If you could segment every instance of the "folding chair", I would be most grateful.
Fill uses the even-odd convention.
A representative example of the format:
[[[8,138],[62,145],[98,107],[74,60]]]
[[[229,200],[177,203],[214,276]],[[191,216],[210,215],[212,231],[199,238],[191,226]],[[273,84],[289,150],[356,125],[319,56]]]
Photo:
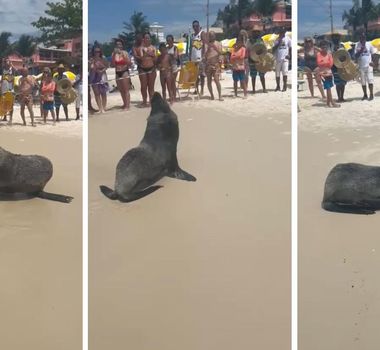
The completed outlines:
[[[176,89],[180,100],[181,100],[180,88],[184,90],[188,89],[186,97],[188,97],[190,93],[190,88],[195,88],[199,99],[200,95],[197,87],[197,83],[199,72],[199,66],[198,64],[194,62],[188,61],[182,66],[180,71]]]

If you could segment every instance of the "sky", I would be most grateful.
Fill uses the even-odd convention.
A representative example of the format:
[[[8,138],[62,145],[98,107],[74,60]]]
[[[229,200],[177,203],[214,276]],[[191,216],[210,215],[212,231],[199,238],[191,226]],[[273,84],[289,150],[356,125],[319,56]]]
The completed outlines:
[[[330,31],[329,2],[329,0],[298,0],[298,35],[299,39],[316,34],[321,34]],[[343,29],[344,24],[342,20],[342,17],[344,10],[349,10],[353,4],[352,0],[332,0],[333,24],[335,29]],[[373,0],[375,4],[380,3],[380,0]]]
[[[43,16],[46,9],[46,4],[47,0],[0,0],[0,32],[4,31],[11,32],[13,36],[10,41],[15,40],[22,34],[37,35],[38,33],[36,29],[30,23],[36,20],[41,16]],[[51,2],[58,2],[58,0],[48,0]]]
[[[102,42],[109,41],[123,31],[123,21],[128,22],[134,11],[143,12],[147,17],[149,23],[157,22],[165,27],[164,30],[165,34],[172,34],[176,35],[181,33],[187,31],[193,20],[198,19],[203,27],[206,27],[206,0],[126,0],[89,0],[89,42],[96,40]],[[223,8],[230,2],[227,0],[210,0],[210,25],[214,23],[217,15],[218,9]]]

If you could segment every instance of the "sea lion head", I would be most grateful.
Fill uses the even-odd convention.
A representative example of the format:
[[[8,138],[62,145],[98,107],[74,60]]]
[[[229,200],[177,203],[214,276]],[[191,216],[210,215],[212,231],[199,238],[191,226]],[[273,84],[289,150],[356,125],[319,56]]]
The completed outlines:
[[[151,100],[151,112],[149,116],[149,120],[151,121],[160,122],[170,119],[176,121],[178,120],[177,116],[171,109],[168,103],[162,97],[158,92],[155,92]]]

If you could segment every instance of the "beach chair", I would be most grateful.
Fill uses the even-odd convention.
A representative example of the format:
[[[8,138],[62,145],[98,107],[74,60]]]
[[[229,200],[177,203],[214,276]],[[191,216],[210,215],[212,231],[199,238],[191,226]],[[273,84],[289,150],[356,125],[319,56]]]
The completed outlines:
[[[190,93],[190,88],[195,88],[199,99],[200,95],[197,86],[197,81],[199,72],[199,68],[198,64],[194,63],[195,62],[188,61],[181,67],[178,80],[177,81],[177,87],[176,87],[179,98],[181,101],[181,97],[180,90],[187,90],[187,94],[186,97],[188,97]]]

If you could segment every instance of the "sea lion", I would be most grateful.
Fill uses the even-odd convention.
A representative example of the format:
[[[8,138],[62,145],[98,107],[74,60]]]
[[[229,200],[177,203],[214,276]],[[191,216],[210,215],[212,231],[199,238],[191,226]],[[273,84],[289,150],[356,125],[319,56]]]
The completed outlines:
[[[11,153],[0,147],[0,200],[11,200],[24,199],[36,197],[57,201],[65,203],[70,203],[73,198],[68,196],[44,192],[43,189],[52,176],[53,172],[53,166],[49,159],[36,155],[20,155]]]
[[[183,170],[179,167],[177,157],[177,144],[179,137],[178,119],[176,114],[171,110],[167,102],[156,91],[151,100],[151,112],[147,120],[147,125],[143,139],[137,147],[130,150],[122,157],[118,164],[116,170],[115,191],[105,186],[100,186],[101,192],[110,199],[115,200],[117,199],[122,202],[130,202],[141,198],[157,190],[163,186],[151,186],[165,176],[188,181],[196,181],[196,178]]]
[[[380,166],[369,166],[355,163],[337,164],[330,172],[326,180],[324,192],[324,197],[322,203],[322,208],[326,210],[341,213],[364,214],[373,214],[380,209]]]

